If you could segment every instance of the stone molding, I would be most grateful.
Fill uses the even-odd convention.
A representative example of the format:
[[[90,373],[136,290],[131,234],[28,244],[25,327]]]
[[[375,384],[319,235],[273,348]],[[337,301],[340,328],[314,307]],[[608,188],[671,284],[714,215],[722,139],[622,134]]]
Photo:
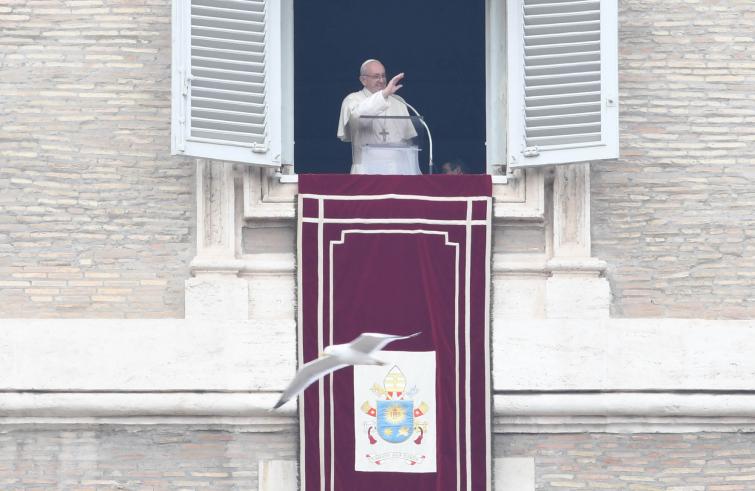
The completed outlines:
[[[280,392],[222,391],[2,391],[0,399],[0,417],[125,417],[129,416],[152,417],[240,417],[291,418],[297,414],[295,399],[274,412],[270,410],[280,396]],[[498,393],[494,395],[494,415],[498,418],[583,418],[608,417],[621,418],[717,418],[755,421],[755,391],[748,393],[729,393],[722,391],[718,393],[636,392],[587,393],[532,393],[528,394]]]
[[[243,219],[248,220],[295,219],[295,200],[298,189],[297,180],[288,175],[282,175],[270,169],[246,166],[242,171],[243,187]],[[545,213],[544,188],[544,172],[540,169],[518,170],[508,179],[495,179],[493,188],[494,204],[494,218],[501,220],[531,220],[542,221]]]
[[[548,259],[544,254],[493,254],[492,274],[497,275],[525,275],[529,274],[546,276],[564,274],[599,276],[604,273],[607,266],[606,262],[594,257],[568,258],[554,258]]]
[[[554,274],[567,273],[578,275],[598,276],[604,272],[607,266],[605,262],[596,258],[559,258],[547,259],[544,255],[532,254],[493,254],[493,260],[492,271],[493,275],[540,275],[549,276]],[[295,272],[295,254],[283,252],[281,253],[253,254],[244,255],[237,259],[232,259],[221,257],[214,258],[206,256],[195,258],[191,264],[192,270],[198,273],[242,274],[291,273]]]
[[[495,394],[495,433],[580,433],[593,432],[616,433],[685,433],[708,432],[755,432],[755,391],[750,393],[721,393],[640,392],[590,393],[569,393]]]
[[[251,275],[290,275],[295,272],[296,262],[295,254],[289,253],[272,253],[268,254],[256,254],[243,256],[243,261],[240,270],[240,274]]]
[[[197,158],[196,165],[197,245],[197,258],[235,258],[237,244],[236,235],[235,191],[233,163],[210,161]]]
[[[272,413],[271,409],[281,394],[277,392],[262,392],[158,391],[142,392],[138,391],[124,392],[51,392],[47,391],[33,392],[14,392],[6,391],[0,393],[0,418],[52,417],[57,418],[95,418],[151,417],[174,418],[188,417],[243,418],[263,418],[275,422],[285,422],[296,415],[296,403],[293,401]]]
[[[755,432],[755,394],[699,393],[627,393],[495,394],[493,432],[501,434],[532,433],[572,433],[595,432],[622,433]],[[285,430],[296,425],[296,403],[292,402],[273,412],[270,408],[280,395],[276,392],[37,392],[3,392],[0,398],[0,424],[89,424],[94,422],[105,424],[207,424],[248,426],[251,431],[268,431]]]
[[[721,392],[649,392],[543,393],[518,394],[516,393],[496,394],[494,398],[495,416],[510,417],[588,417],[592,416],[621,417],[709,417],[732,418],[755,418],[755,391],[748,393],[731,393]]]

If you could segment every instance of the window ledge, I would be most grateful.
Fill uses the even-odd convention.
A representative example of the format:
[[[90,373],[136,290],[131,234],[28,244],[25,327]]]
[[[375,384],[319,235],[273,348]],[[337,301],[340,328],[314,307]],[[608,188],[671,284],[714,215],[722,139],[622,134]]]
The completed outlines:
[[[276,177],[279,183],[284,184],[294,183],[298,183],[298,174],[286,174],[276,173],[275,177]],[[492,175],[492,184],[508,184],[508,176],[504,175]]]
[[[275,177],[276,177],[281,184],[294,183],[298,183],[298,174],[286,174],[276,173]]]

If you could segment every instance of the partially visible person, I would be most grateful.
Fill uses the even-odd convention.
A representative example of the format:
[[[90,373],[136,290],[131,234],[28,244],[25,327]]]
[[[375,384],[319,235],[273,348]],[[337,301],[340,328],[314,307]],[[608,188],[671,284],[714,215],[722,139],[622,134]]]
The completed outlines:
[[[467,173],[467,169],[466,165],[463,161],[459,159],[454,160],[445,162],[442,164],[440,169],[442,174],[455,175],[461,175]]]
[[[405,143],[418,135],[409,119],[360,119],[361,116],[370,116],[409,117],[407,108],[395,94],[402,86],[400,82],[404,77],[404,73],[397,74],[387,84],[385,68],[379,60],[370,59],[361,64],[359,78],[364,89],[346,96],[342,103],[337,133],[339,140],[352,143],[352,161],[351,174],[367,173],[367,169],[362,160],[362,145],[367,144],[398,144]]]

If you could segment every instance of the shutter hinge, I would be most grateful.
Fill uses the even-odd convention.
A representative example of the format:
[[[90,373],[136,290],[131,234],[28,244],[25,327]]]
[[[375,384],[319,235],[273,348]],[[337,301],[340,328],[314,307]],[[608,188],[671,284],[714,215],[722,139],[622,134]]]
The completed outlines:
[[[262,144],[258,143],[253,143],[252,146],[252,152],[255,153],[267,153],[269,149],[267,144],[263,143]]]
[[[186,77],[184,78],[182,88],[182,95],[184,96],[188,96],[191,83],[191,82],[194,78],[192,74],[188,73]]]
[[[522,155],[525,157],[536,157],[540,155],[539,147],[535,146],[531,146],[533,147],[527,147],[523,150]]]

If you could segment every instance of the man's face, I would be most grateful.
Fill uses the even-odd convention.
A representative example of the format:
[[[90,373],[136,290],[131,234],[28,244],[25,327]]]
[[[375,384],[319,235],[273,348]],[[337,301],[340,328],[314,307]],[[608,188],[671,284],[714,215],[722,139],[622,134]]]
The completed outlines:
[[[360,76],[360,80],[365,88],[372,93],[374,93],[385,88],[386,84],[386,75],[384,66],[378,62],[371,62],[365,66],[365,74]]]

